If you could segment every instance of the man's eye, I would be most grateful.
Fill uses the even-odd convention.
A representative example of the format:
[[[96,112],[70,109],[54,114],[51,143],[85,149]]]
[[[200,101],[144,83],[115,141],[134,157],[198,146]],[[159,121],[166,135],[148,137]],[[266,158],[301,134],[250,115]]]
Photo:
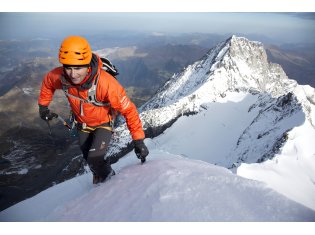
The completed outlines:
[[[75,70],[81,70],[81,68],[79,67],[68,67],[64,69],[68,71]]]

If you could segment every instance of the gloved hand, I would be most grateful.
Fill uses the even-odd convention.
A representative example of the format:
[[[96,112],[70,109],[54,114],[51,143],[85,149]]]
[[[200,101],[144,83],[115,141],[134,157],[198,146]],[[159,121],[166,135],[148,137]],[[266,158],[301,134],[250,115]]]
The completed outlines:
[[[134,142],[134,148],[136,155],[140,160],[141,158],[141,163],[144,163],[146,160],[146,158],[149,153],[149,152],[145,144],[144,143],[143,139],[139,139],[141,140],[136,140],[132,141]]]
[[[46,121],[52,120],[54,118],[58,118],[58,115],[56,113],[50,112],[50,111],[47,106],[39,105],[39,114],[42,119]]]

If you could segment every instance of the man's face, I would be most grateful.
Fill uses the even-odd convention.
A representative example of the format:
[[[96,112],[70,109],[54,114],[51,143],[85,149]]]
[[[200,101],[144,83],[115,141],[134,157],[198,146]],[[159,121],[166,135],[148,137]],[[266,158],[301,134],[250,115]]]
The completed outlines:
[[[88,67],[78,67],[72,66],[74,67],[65,67],[64,70],[65,72],[71,80],[73,84],[80,84],[86,76],[88,73]]]

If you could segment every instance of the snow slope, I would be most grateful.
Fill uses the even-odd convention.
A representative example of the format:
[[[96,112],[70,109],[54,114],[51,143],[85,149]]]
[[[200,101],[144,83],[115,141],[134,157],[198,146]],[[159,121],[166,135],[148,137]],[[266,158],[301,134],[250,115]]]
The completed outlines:
[[[145,164],[141,165],[132,153],[112,167],[119,173],[108,182],[95,187],[91,183],[92,174],[88,173],[52,187],[27,200],[21,202],[1,212],[0,213],[0,221],[315,221],[315,212],[277,193],[262,183],[240,177],[223,168],[201,161],[188,159],[180,156],[164,152],[154,148],[155,143],[147,139],[147,143],[151,150],[150,158]]]

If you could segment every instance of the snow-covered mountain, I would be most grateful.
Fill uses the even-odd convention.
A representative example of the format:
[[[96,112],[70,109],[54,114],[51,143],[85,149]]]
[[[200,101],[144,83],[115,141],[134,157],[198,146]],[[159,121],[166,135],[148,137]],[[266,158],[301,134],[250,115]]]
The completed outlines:
[[[147,135],[146,142],[150,151],[147,162],[142,166],[131,152],[112,166],[118,174],[109,181],[97,188],[91,185],[91,172],[53,187],[0,213],[0,220],[11,221],[141,221],[315,221],[315,130],[314,126],[315,90],[309,86],[300,86],[294,80],[290,80],[279,65],[269,63],[262,44],[234,36],[212,49],[200,60],[184,69],[181,74],[176,74],[141,108],[140,113]],[[127,149],[131,141],[129,132],[123,124],[116,130],[109,154],[114,155]]]
[[[142,121],[146,130],[147,136],[160,138],[167,133],[169,127],[176,128],[177,137],[170,139],[166,137],[163,144],[168,143],[166,151],[226,167],[246,177],[253,178],[259,177],[252,173],[244,173],[245,165],[257,163],[260,168],[271,162],[275,163],[275,172],[279,161],[278,157],[284,154],[283,150],[291,151],[289,155],[295,156],[304,155],[299,157],[296,165],[292,165],[292,172],[288,168],[286,177],[302,179],[293,190],[289,188],[290,181],[279,190],[274,183],[276,178],[262,177],[261,179],[282,193],[294,198],[302,192],[303,196],[299,196],[305,205],[315,209],[315,145],[311,143],[315,138],[314,122],[315,118],[315,91],[312,87],[298,85],[296,81],[288,78],[280,65],[269,62],[263,46],[260,42],[253,42],[243,38],[233,36],[212,49],[200,60],[184,69],[181,74],[176,74],[145,104],[140,109]],[[114,154],[126,146],[131,140],[128,130],[124,126],[117,130],[117,138],[114,139],[110,154]],[[202,118],[209,115],[211,119]],[[196,124],[202,122],[201,126]]]

